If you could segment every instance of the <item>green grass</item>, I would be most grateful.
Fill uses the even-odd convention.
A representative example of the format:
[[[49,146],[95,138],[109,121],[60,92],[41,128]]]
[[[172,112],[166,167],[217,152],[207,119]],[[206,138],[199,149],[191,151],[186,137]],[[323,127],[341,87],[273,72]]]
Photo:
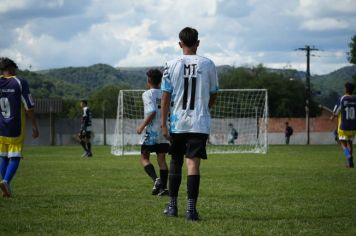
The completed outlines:
[[[80,146],[66,146],[64,147],[26,147],[24,159],[12,184],[14,195],[12,199],[0,199],[0,235],[356,235],[356,169],[344,169],[344,159],[340,150],[335,146],[271,146],[268,155],[243,154],[239,155],[211,155],[208,160],[202,162],[201,171],[202,176],[198,209],[202,218],[201,222],[187,222],[184,217],[186,200],[186,178],[183,177],[179,199],[179,218],[167,218],[163,216],[162,211],[169,198],[150,196],[152,184],[140,165],[137,156],[114,157],[109,154],[109,147],[94,147],[94,157],[90,159],[79,158],[82,152]]]

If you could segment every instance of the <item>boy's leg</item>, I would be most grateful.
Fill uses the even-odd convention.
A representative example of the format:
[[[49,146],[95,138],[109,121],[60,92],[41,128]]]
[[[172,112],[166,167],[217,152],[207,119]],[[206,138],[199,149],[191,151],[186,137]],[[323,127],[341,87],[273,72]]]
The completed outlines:
[[[151,163],[149,159],[150,155],[150,153],[148,153],[142,154],[141,152],[141,156],[140,161],[143,166],[145,171],[150,178],[154,181],[157,179],[157,175],[154,167]]]
[[[161,184],[161,180],[159,179],[157,175],[154,167],[150,161],[149,159],[150,157],[150,153],[152,148],[155,148],[148,145],[142,145],[141,148],[141,156],[140,161],[143,166],[145,171],[147,174],[153,181],[152,195],[156,195],[159,193]]]
[[[2,161],[1,159],[0,170],[2,179],[4,179],[6,172],[7,167],[9,162],[9,158],[7,157],[1,157]]]
[[[162,185],[161,186],[161,190],[165,190],[167,189],[168,171],[168,167],[166,162],[165,153],[157,153],[157,159],[158,165],[160,169],[160,177]]]
[[[6,172],[7,167],[9,162],[8,153],[9,145],[7,144],[0,143],[1,162],[0,167],[0,171],[2,179],[4,179]]]
[[[168,187],[169,191],[169,195],[170,199],[167,207],[164,212],[167,216],[177,216],[178,212],[177,207],[177,201],[179,190],[181,183],[182,176],[183,156],[177,155],[172,155],[168,177],[169,181]]]
[[[184,156],[186,148],[186,134],[171,134],[172,140],[170,150],[171,158],[168,177],[168,185],[170,201],[164,212],[167,216],[177,216],[178,212],[177,205],[177,200],[182,177],[182,168],[184,160]]]
[[[351,151],[348,144],[349,141],[341,140],[340,140],[344,155],[346,157],[348,165],[349,168],[353,168],[353,164]]]
[[[351,140],[349,141],[348,142],[348,146],[350,153],[350,158],[348,159],[349,165],[350,168],[354,168],[353,155],[353,144]]]
[[[17,171],[18,167],[20,163],[20,157],[13,157],[9,162],[6,169],[5,175],[0,183],[0,187],[3,193],[3,196],[6,197],[11,197],[11,194],[10,183]]]
[[[81,137],[80,139],[80,143],[83,149],[84,149],[84,153],[83,156],[87,156],[86,155],[88,151],[86,143],[84,138]]]
[[[91,138],[91,132],[87,132],[86,137],[86,148],[87,146],[88,157],[91,157],[92,155],[91,147],[92,147],[90,140]]]
[[[5,176],[3,180],[10,184],[11,181],[16,173],[20,163],[20,157],[14,157],[10,159],[6,172]]]
[[[88,157],[91,157],[92,156],[91,147],[91,143],[89,138],[87,142],[88,143],[86,143],[88,155]]]
[[[187,177],[187,196],[188,200],[187,205],[187,214],[191,214],[195,215],[191,217],[187,215],[187,218],[192,218],[192,220],[198,220],[198,217],[196,207],[198,197],[199,193],[200,181],[200,158],[186,158],[188,176]]]
[[[189,137],[187,146],[188,146],[186,154],[187,172],[187,199],[188,197],[187,208],[186,219],[195,221],[200,219],[196,208],[196,206],[199,194],[200,180],[200,163],[201,159],[207,159],[206,146],[206,141],[208,136],[204,134],[194,134]]]

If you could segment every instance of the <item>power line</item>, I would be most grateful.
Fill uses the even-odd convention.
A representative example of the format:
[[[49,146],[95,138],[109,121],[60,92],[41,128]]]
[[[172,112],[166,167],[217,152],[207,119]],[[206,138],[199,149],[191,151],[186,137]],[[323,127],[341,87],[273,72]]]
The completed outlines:
[[[311,56],[310,52],[313,51],[319,51],[319,49],[315,48],[315,46],[312,47],[308,45],[307,45],[303,48],[299,48],[295,50],[297,50],[306,52],[306,102],[305,106],[306,114],[306,118],[307,138],[307,144],[310,144],[310,124],[309,120],[310,114],[310,101],[311,97],[310,80],[310,56]]]

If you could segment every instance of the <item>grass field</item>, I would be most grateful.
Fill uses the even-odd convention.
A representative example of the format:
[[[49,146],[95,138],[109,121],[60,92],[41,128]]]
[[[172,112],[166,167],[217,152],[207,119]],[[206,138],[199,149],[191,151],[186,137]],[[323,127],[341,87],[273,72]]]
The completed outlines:
[[[267,155],[244,154],[238,155],[211,155],[207,161],[203,161],[201,170],[202,174],[200,196],[197,206],[203,221],[197,222],[188,222],[184,219],[186,200],[186,178],[183,177],[178,205],[179,211],[179,218],[167,218],[161,214],[169,198],[150,196],[151,183],[140,165],[136,156],[116,157],[109,154],[110,147],[94,147],[94,157],[90,159],[81,158],[81,149],[78,145],[64,147],[26,147],[24,159],[12,184],[14,195],[11,199],[0,199],[0,235],[356,235],[356,169],[346,169],[341,151],[335,146],[271,146]]]

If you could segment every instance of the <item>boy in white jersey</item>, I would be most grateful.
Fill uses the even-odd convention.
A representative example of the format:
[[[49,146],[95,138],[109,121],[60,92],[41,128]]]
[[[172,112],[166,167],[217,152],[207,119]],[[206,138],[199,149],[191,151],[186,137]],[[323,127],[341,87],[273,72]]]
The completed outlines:
[[[182,49],[183,55],[174,60],[167,62],[163,76],[163,80],[161,85],[162,95],[161,126],[163,135],[172,142],[170,152],[172,159],[170,164],[169,181],[169,191],[170,201],[164,212],[168,216],[176,217],[178,213],[177,204],[177,199],[182,176],[182,167],[185,155],[187,167],[187,189],[188,201],[187,206],[186,219],[195,221],[200,219],[196,209],[196,205],[199,193],[200,177],[200,159],[207,159],[206,148],[206,144],[210,129],[210,114],[209,110],[215,102],[218,89],[218,80],[215,65],[210,59],[196,55],[197,49],[199,45],[198,34],[197,30],[187,27],[179,32],[179,45]],[[165,121],[170,111],[170,129],[169,131]]]
[[[141,156],[140,161],[143,166],[145,171],[154,182],[152,191],[152,195],[160,195],[158,196],[168,195],[167,185],[168,173],[168,169],[165,156],[169,148],[169,143],[162,135],[160,127],[160,106],[162,92],[159,88],[162,78],[162,72],[157,69],[151,69],[146,73],[147,77],[147,83],[149,90],[145,91],[142,95],[144,106],[144,120],[137,128],[137,133],[141,134],[145,128],[145,135],[143,136],[141,150]],[[154,167],[149,160],[151,152],[156,152],[158,165],[160,169],[160,178],[158,178]]]

